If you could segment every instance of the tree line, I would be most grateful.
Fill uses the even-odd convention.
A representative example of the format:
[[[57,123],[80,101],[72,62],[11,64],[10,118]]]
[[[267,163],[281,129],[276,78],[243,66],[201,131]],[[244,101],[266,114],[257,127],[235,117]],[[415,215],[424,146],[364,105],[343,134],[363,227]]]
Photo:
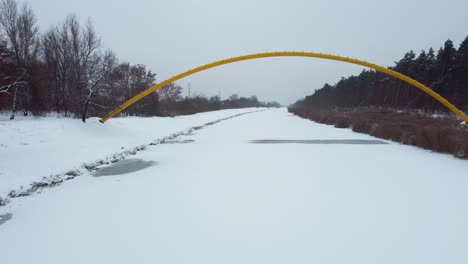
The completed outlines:
[[[428,95],[404,82],[382,73],[371,70],[364,70],[357,76],[351,76],[347,78],[343,78],[334,85],[326,84],[311,95],[295,103],[294,107],[358,107],[379,106],[395,108],[403,108],[433,110],[446,110],[441,105]],[[424,84],[450,101],[461,109],[468,110],[468,37],[466,37],[457,50],[451,40],[447,40],[437,53],[431,47],[428,51],[422,50],[418,55],[413,51],[408,52],[393,66],[388,68],[406,75]]]
[[[44,32],[39,31],[36,15],[28,4],[19,5],[15,0],[0,0],[0,110],[8,110],[12,111],[11,120],[20,111],[25,115],[30,114],[39,115],[45,112],[55,111],[70,116],[80,116],[84,122],[89,115],[102,115],[148,88],[156,84],[156,74],[144,65],[121,62],[114,51],[104,49],[91,21],[82,22],[73,14],[69,15],[60,23],[51,27]],[[129,115],[174,115],[229,108],[264,106],[278,106],[278,103],[265,103],[258,101],[255,96],[248,98],[235,96],[223,101],[218,97],[207,98],[201,94],[187,99],[182,97],[182,87],[174,83],[146,97],[125,112]]]

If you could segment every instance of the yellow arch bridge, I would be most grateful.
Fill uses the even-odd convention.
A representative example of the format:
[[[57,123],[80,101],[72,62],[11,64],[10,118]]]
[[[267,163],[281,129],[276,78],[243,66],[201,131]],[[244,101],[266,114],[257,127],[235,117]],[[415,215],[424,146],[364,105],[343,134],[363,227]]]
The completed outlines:
[[[168,85],[176,81],[199,72],[224,65],[242,61],[272,57],[306,57],[324,59],[344,62],[359,65],[373,69],[377,71],[382,72],[401,80],[417,88],[432,97],[458,116],[464,121],[468,123],[468,117],[459,109],[447,100],[426,86],[415,80],[407,76],[388,68],[364,61],[340,56],[326,54],[307,52],[289,52],[271,52],[248,55],[236,57],[218,61],[195,68],[170,78],[138,94],[115,109],[99,121],[103,124],[108,120],[143,98]]]

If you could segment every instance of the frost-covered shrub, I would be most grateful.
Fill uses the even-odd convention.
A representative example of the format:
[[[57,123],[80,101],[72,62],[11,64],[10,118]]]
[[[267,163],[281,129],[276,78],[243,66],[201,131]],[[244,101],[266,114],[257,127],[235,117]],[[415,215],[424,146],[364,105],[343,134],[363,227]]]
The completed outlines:
[[[8,198],[6,198],[0,197],[0,206],[4,206],[9,202]]]

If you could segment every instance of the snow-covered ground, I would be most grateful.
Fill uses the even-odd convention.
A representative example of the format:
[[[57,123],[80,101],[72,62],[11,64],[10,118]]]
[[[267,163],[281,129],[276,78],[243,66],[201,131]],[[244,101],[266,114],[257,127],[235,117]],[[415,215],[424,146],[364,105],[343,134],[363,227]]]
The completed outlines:
[[[444,155],[394,143],[384,144],[338,144],[334,141],[324,141],[332,144],[278,144],[290,140],[376,140],[369,136],[314,123],[289,114],[284,108],[248,114],[227,120],[179,138],[174,143],[151,146],[131,157],[154,163],[148,167],[130,174],[96,177],[85,174],[58,187],[44,190],[40,194],[16,199],[0,210],[0,216],[5,219],[0,226],[0,263],[288,263],[468,263],[468,162]],[[157,131],[170,124],[152,125],[153,119],[112,120],[107,127],[91,123],[82,126],[87,140],[95,134],[100,140],[110,135],[116,139],[106,143],[94,140],[91,148],[103,156],[123,146],[138,145],[165,134]],[[72,157],[66,140],[55,152]],[[190,127],[192,120],[185,116],[180,128]],[[120,142],[114,149],[102,150],[113,142]],[[271,140],[259,145],[252,140]],[[138,127],[131,128],[127,122],[134,122]],[[155,130],[152,137],[147,130]],[[67,158],[55,156],[59,161]],[[42,151],[45,157],[50,152]]]
[[[43,178],[54,174],[63,173],[79,167],[84,163],[91,162],[109,155],[143,144],[147,144],[154,140],[191,127],[200,125],[213,120],[245,112],[259,110],[254,108],[243,109],[216,111],[172,118],[155,117],[151,118],[132,117],[111,119],[104,125],[98,122],[99,118],[90,118],[86,124],[77,119],[61,118],[26,118],[19,116],[17,120],[11,121],[4,114],[0,120],[0,197],[4,197],[7,192],[18,189],[22,186],[26,187],[34,181],[39,181]]]

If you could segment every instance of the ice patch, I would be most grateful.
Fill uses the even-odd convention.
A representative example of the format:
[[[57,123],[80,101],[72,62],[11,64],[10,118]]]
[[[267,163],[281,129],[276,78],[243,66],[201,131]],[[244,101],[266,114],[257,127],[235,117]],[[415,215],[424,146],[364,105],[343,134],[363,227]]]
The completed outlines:
[[[100,169],[99,169],[92,175],[96,177],[107,176],[109,176],[127,174],[141,170],[157,164],[157,162],[153,161],[146,161],[139,159],[128,159],[126,160],[122,160],[115,163],[110,166]]]
[[[12,219],[12,215],[13,216],[11,213],[7,213],[7,214],[0,215],[0,225],[1,225]]]
[[[300,140],[284,140],[262,139],[260,140],[253,140],[249,141],[250,143],[259,144],[365,144],[369,145],[376,144],[389,144],[385,142],[378,140],[374,140],[352,139],[342,139],[344,140],[336,139],[330,139]]]

